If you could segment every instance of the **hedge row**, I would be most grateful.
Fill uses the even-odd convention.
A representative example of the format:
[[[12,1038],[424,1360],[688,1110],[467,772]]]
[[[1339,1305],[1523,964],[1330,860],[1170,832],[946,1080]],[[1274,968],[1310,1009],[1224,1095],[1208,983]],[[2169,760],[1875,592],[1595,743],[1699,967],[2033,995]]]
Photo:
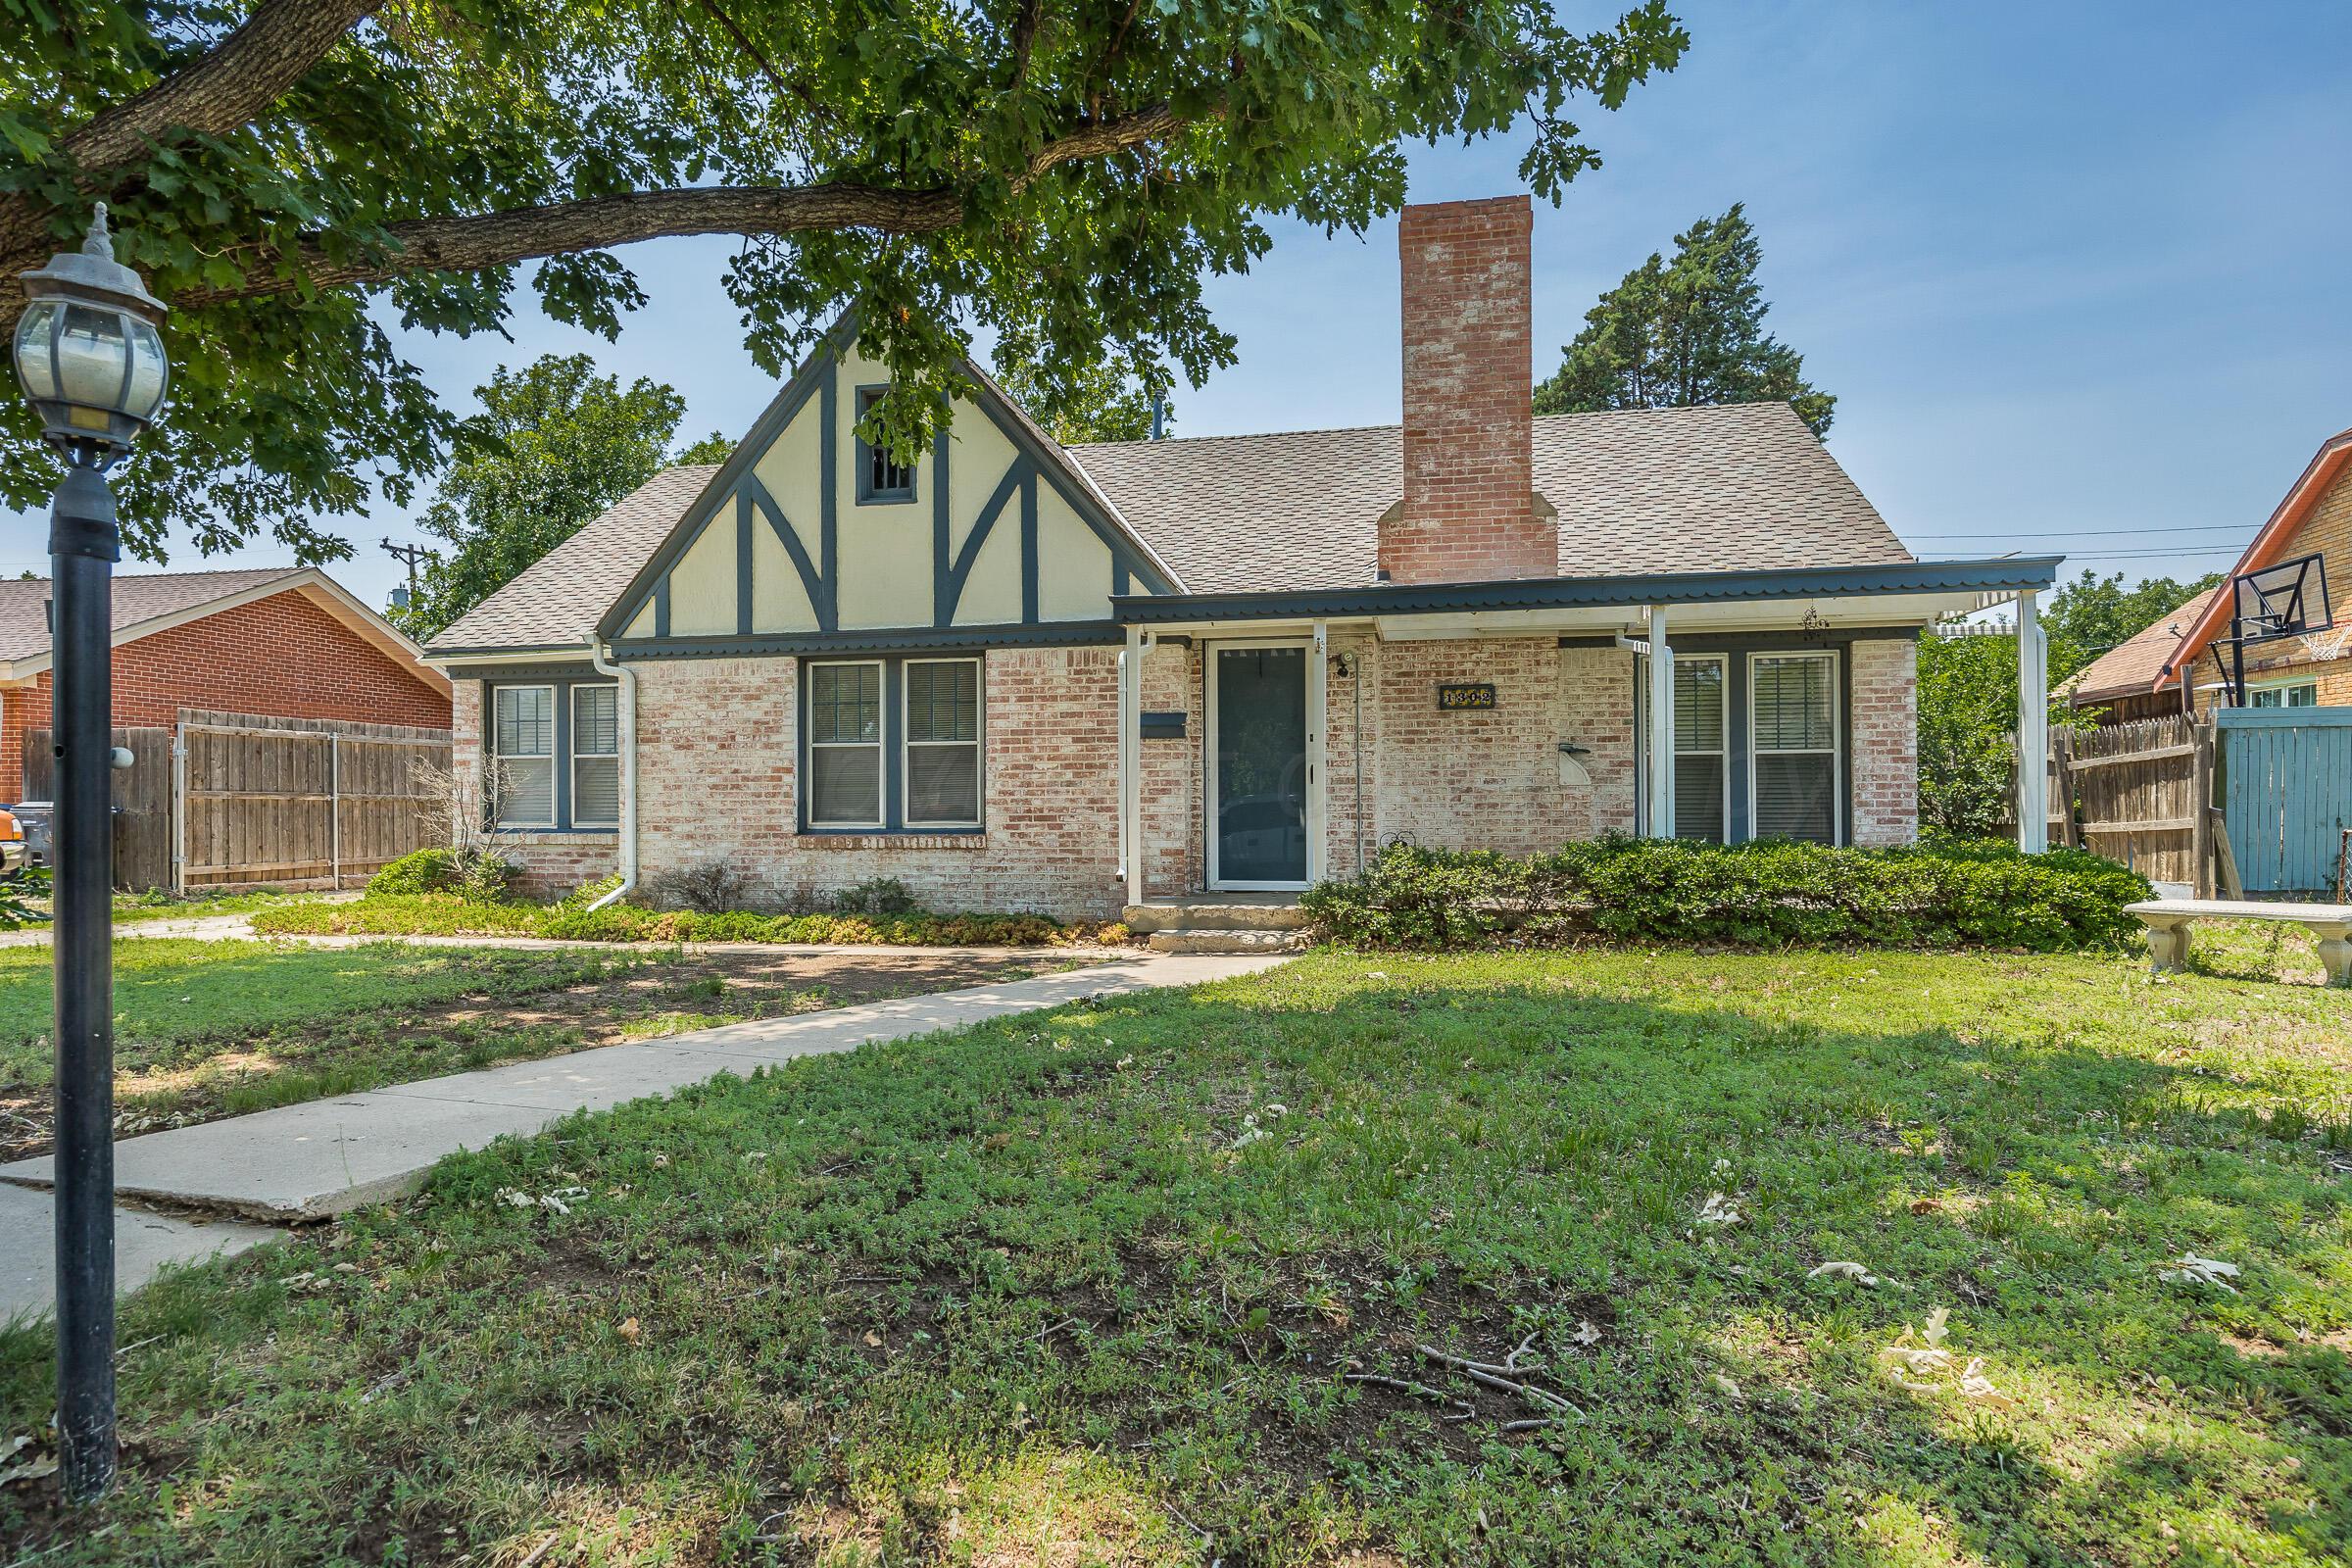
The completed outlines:
[[[370,895],[351,903],[296,905],[265,910],[253,917],[254,930],[266,934],[448,935],[524,936],[582,942],[727,942],[794,944],[943,946],[1059,946],[1125,941],[1125,926],[1059,922],[1039,914],[938,914],[923,912],[878,916],[853,914],[659,911],[621,904],[591,911],[572,902],[549,906],[475,900],[448,894]]]
[[[1991,947],[2039,951],[2124,946],[2140,928],[2124,906],[2152,895],[2146,879],[2111,860],[2070,849],[2029,858],[1997,842],[1856,850],[1770,840],[1729,847],[1608,836],[1523,859],[1492,852],[1449,852],[1392,846],[1352,880],[1323,883],[1304,895],[1303,906],[1329,937],[1358,945],[1432,950],[1484,946],[1505,938],[1542,943],[1590,933],[1636,941],[1721,942],[1751,946]]]

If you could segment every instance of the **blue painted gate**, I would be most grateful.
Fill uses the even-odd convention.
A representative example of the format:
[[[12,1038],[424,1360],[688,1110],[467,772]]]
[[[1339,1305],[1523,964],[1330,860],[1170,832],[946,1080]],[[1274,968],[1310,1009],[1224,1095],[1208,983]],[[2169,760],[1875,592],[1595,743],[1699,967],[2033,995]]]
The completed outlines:
[[[2225,710],[2219,712],[2221,792],[2230,843],[2244,891],[2250,895],[2289,893],[2333,897],[2345,828],[2352,825],[2352,707],[2286,710]]]

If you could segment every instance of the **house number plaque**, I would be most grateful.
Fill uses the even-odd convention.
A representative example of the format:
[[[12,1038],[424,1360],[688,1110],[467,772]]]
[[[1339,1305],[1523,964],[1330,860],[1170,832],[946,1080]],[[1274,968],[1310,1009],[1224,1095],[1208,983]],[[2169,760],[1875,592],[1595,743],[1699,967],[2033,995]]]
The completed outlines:
[[[1495,686],[1491,683],[1441,683],[1436,687],[1439,710],[1492,710],[1497,707]]]

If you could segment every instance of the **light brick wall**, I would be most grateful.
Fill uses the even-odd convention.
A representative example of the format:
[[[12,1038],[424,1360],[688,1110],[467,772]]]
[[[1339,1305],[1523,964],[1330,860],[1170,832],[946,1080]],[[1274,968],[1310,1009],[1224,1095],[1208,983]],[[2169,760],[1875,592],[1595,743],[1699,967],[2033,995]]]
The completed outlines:
[[[2279,553],[2286,559],[2317,553],[2322,554],[2337,629],[2352,627],[2352,468],[2347,468],[2322,496]],[[2307,678],[2315,681],[2320,706],[2352,707],[2352,641],[2347,642],[2338,658],[2323,659],[2300,637],[2248,648],[2246,665],[2249,684]],[[2210,688],[2216,679],[2213,649],[2201,654],[2193,680]],[[2217,689],[2195,691],[2198,711],[2209,711],[2222,698]],[[2214,645],[2225,663],[2230,657],[2226,642]],[[2230,628],[2225,621],[2221,634],[2226,637]]]
[[[293,718],[351,720],[439,728],[452,724],[450,699],[297,590],[288,590],[122,645],[113,655],[113,724],[172,726],[182,707]],[[0,693],[0,801],[15,801],[23,785],[22,764],[24,731],[50,724],[51,675],[45,671],[28,686]]]
[[[1041,910],[1066,917],[1114,917],[1124,900],[1117,868],[1116,659],[1113,648],[993,650],[985,661],[985,831],[977,835],[800,834],[797,830],[796,661],[786,658],[651,661],[639,664],[640,875],[646,879],[712,860],[735,863],[760,885],[767,903],[817,905],[836,890],[875,877],[899,877],[926,906],[947,910]]]
[[[642,875],[721,859],[740,865],[774,903],[818,904],[832,891],[878,875],[902,878],[927,905],[946,909],[1040,908],[1063,916],[1112,917],[1125,897],[1117,871],[1116,649],[1003,650],[987,656],[987,832],[978,836],[801,835],[797,832],[796,662],[788,658],[648,662],[639,665]],[[1431,848],[1493,848],[1523,855],[1636,824],[1634,659],[1618,649],[1558,648],[1554,637],[1379,643],[1367,633],[1333,635],[1326,692],[1325,868],[1339,877],[1398,835]],[[1185,738],[1140,743],[1146,895],[1165,899],[1201,889],[1205,876],[1203,645],[1161,643],[1144,655],[1142,709],[1186,713]],[[1858,641],[1851,652],[1853,822],[1856,843],[1909,842],[1916,834],[1915,649],[1907,640]],[[613,834],[536,834],[502,839],[501,850],[526,864],[532,893],[560,892],[613,868]],[[478,774],[479,686],[460,683],[457,757],[466,777]],[[1498,691],[1494,711],[1439,711],[1435,687],[1448,681],[1493,682]],[[1362,711],[1362,820],[1357,819],[1357,710]],[[1564,769],[1561,742],[1588,749]]]
[[[1559,567],[1556,522],[1534,507],[1532,458],[1531,205],[1521,197],[1405,207],[1400,219],[1403,389],[1403,496],[1401,506],[1381,520],[1378,564],[1394,582],[1470,581],[1555,575]]]
[[[1916,644],[1910,640],[1875,639],[1855,642],[1850,647],[1851,757],[1849,765],[1852,843],[1863,846],[1912,843],[1918,835]]]
[[[1379,735],[1373,826],[1380,843],[1401,834],[1428,848],[1492,848],[1524,855],[1633,824],[1632,666],[1630,657],[1613,650],[1559,649],[1551,637],[1388,643],[1377,650],[1376,672]],[[1442,711],[1436,707],[1439,682],[1493,682],[1498,706],[1491,711]],[[1591,754],[1577,759],[1591,786],[1561,767],[1563,741],[1587,747]]]
[[[1200,655],[1197,644],[1156,644],[1143,655],[1141,710],[1186,713],[1185,735],[1181,738],[1146,739],[1139,744],[1145,882],[1148,897],[1169,897],[1201,887],[1204,874],[1203,821],[1199,806],[1202,793],[1204,720],[1201,706]]]

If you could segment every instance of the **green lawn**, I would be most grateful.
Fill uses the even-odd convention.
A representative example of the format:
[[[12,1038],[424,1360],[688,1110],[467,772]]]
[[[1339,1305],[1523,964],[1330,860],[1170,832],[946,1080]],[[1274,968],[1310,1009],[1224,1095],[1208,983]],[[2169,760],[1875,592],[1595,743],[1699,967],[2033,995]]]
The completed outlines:
[[[230,914],[253,914],[265,910],[325,902],[325,894],[291,892],[270,888],[208,890],[197,889],[181,895],[155,889],[139,893],[117,893],[113,902],[113,920],[119,925],[165,919],[178,919]],[[46,917],[26,922],[34,928],[46,928],[50,923]],[[36,902],[36,907],[46,907],[46,898]]]
[[[162,938],[122,940],[115,945],[117,1132],[128,1135],[606,1044],[1030,974],[1066,963],[1059,955],[828,957],[689,955],[679,949],[500,950],[376,943],[345,948]],[[47,948],[0,949],[0,1159],[46,1151],[53,1113],[51,953]]]
[[[70,1527],[38,1489],[0,1489],[6,1544],[48,1561],[660,1562],[1943,1564],[2345,1562],[2352,1534],[2352,999],[2302,982],[2309,954],[2257,939],[2219,949],[2210,973],[2153,985],[2130,958],[1609,951],[1426,959],[1324,952],[1252,981],[1075,1006],[949,1038],[880,1046],[591,1117],[445,1163],[423,1196],[303,1242],[162,1281],[125,1305],[121,1381],[129,1449],[120,1500]],[[5,1432],[40,1435],[50,1415],[47,1334],[23,1330],[0,1341]],[[1524,1371],[1573,1411],[1472,1384],[1417,1348]],[[2234,1292],[2163,1275],[2185,1251],[2235,1265]],[[1949,1364],[1888,1364],[1943,1312]],[[1878,1285],[1811,1270],[1856,1262]]]
[[[390,943],[331,950],[252,941],[139,938],[114,944],[117,1089],[125,1133],[208,1114],[256,1109],[538,1053],[509,1048],[477,1029],[460,1041],[407,1039],[423,1011],[471,998],[488,1007],[634,971],[650,959],[562,952],[406,947]],[[0,950],[0,1107],[8,1111],[11,1155],[45,1143],[54,1059],[51,951],[40,947]]]

